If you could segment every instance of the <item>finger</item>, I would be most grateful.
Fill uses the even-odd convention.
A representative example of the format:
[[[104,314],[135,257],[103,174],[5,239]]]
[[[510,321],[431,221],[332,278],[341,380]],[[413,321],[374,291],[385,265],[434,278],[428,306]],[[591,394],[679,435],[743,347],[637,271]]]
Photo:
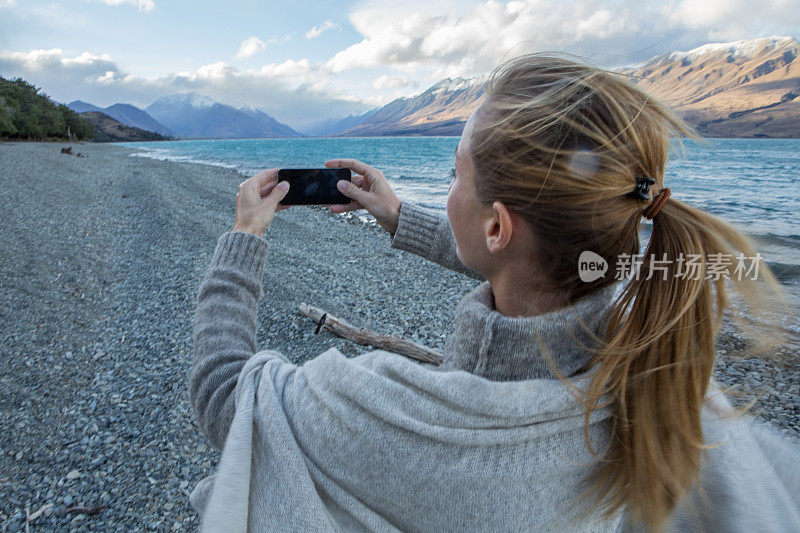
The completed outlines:
[[[329,168],[339,167],[340,168],[347,168],[357,173],[365,176],[371,174],[376,173],[378,170],[358,160],[352,159],[334,159],[325,162],[325,166]]]
[[[289,181],[282,181],[277,184],[266,198],[265,200],[277,211],[278,203],[284,198],[288,192],[289,188]]]
[[[358,202],[354,201],[347,204],[343,204],[335,205],[331,207],[331,212],[336,213],[342,213],[361,209],[365,208]]]
[[[278,168],[271,168],[260,172],[251,177],[248,181],[251,181],[259,187],[263,187],[263,186],[274,182],[277,183],[278,177]]]
[[[347,197],[362,204],[368,203],[370,196],[370,192],[365,189],[362,189],[351,181],[345,180],[339,180],[336,185],[337,186],[337,190]]]
[[[261,187],[260,192],[262,198],[270,194],[277,184],[277,180],[276,182],[271,182]]]
[[[347,189],[354,190],[358,189],[366,191],[369,191],[369,183],[367,179],[363,176],[358,174],[353,174],[351,177],[350,183],[354,184],[356,187],[352,189],[352,186],[347,184],[347,180],[340,180],[337,184],[337,188],[344,194]],[[355,195],[347,195],[348,197],[355,198]],[[342,185],[339,185],[340,182]]]

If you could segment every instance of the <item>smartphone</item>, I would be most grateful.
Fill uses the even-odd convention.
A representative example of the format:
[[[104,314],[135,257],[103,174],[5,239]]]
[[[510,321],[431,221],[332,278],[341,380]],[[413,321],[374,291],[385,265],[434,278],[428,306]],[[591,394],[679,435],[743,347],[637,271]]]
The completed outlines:
[[[304,169],[281,168],[278,172],[278,181],[288,181],[290,185],[287,195],[279,203],[283,205],[308,205],[331,204],[349,204],[352,200],[339,192],[336,185],[339,180],[351,180],[351,169],[342,168]]]

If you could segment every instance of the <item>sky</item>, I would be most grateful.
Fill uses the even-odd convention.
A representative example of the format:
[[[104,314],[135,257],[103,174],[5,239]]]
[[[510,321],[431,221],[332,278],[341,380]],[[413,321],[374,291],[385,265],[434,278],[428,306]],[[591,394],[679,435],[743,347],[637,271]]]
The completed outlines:
[[[628,66],[674,50],[686,50],[711,42],[723,42],[779,35],[800,38],[800,0],[762,0],[755,10],[753,0],[514,0],[509,2],[464,0],[299,0],[276,2],[253,0],[0,0],[0,77],[22,77],[59,102],[82,100],[103,107],[120,102],[146,107],[161,96],[181,92],[197,92],[228,105],[254,107],[299,130],[321,120],[359,114],[397,98],[417,95],[443,78],[469,77],[488,73],[505,59],[530,51],[560,51],[574,53],[606,67]]]

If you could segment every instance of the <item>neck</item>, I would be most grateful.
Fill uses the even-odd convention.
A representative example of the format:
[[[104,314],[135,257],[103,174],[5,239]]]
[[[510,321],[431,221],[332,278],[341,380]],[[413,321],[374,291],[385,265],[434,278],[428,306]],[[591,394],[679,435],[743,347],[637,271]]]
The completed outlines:
[[[554,379],[558,376],[553,371],[553,365],[563,377],[569,377],[587,368],[595,354],[590,348],[597,347],[596,340],[605,338],[602,323],[613,300],[615,285],[604,287],[566,307],[534,316],[506,317],[493,308],[491,285],[487,280],[469,293],[460,303],[456,311],[454,332],[446,339],[441,369],[460,369],[492,380],[511,381],[531,379]]]
[[[493,279],[488,279],[491,286],[495,310],[502,315],[510,317],[520,317],[541,315],[564,307],[569,304],[566,294],[562,292],[556,293],[543,291],[537,288],[534,281],[522,282],[518,280],[530,278],[513,278],[506,272],[502,272]]]

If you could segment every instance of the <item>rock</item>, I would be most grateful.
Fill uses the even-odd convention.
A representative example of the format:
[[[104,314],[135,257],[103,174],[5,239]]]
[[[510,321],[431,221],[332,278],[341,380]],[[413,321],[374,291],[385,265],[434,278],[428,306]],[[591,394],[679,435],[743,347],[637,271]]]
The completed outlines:
[[[36,531],[84,531],[197,530],[200,521],[187,502],[192,488],[217,467],[220,452],[205,442],[189,402],[187,373],[192,361],[192,321],[198,286],[213,253],[214,238],[231,222],[219,199],[231,196],[228,185],[242,181],[231,170],[130,158],[122,147],[89,145],[96,156],[81,164],[92,171],[59,173],[59,195],[39,195],[34,202],[14,194],[0,196],[0,212],[23,213],[16,227],[11,216],[2,248],[18,255],[19,231],[29,232],[40,246],[23,260],[7,262],[0,302],[10,318],[0,336],[7,365],[0,374],[0,385],[13,396],[16,408],[0,419],[0,430],[6,436],[0,458],[0,477],[14,481],[0,485],[0,530],[19,531],[28,501],[32,511],[48,501],[57,504],[34,523]],[[415,334],[420,341],[440,349],[451,329],[454,308],[476,282],[402,251],[388,250],[386,233],[363,226],[356,215],[351,223],[320,210],[296,207],[279,214],[269,232],[282,261],[271,260],[266,274],[271,280],[290,279],[299,271],[311,270],[314,285],[297,284],[266,292],[259,304],[258,345],[278,349],[300,364],[337,345],[349,357],[370,350],[323,332],[313,335],[315,324],[295,313],[296,300],[307,300],[361,326],[399,335]],[[800,375],[797,363],[734,358],[741,343],[728,334],[718,348],[717,374],[722,385],[737,385],[743,392],[739,405],[757,397],[763,383],[778,393],[758,397],[760,413],[772,413],[782,430],[800,436]],[[51,167],[34,143],[14,143],[0,149],[0,169],[18,169],[19,181],[9,180],[9,188],[26,184],[44,190],[51,182]],[[58,512],[78,502],[89,507],[108,504],[102,513],[78,519]],[[60,290],[60,283],[84,295],[85,301]],[[27,220],[42,221],[37,227],[24,227]],[[16,512],[21,518],[14,524],[7,519]],[[31,392],[18,395],[21,383]],[[79,473],[71,480],[63,472]],[[44,146],[54,158],[52,144]]]

